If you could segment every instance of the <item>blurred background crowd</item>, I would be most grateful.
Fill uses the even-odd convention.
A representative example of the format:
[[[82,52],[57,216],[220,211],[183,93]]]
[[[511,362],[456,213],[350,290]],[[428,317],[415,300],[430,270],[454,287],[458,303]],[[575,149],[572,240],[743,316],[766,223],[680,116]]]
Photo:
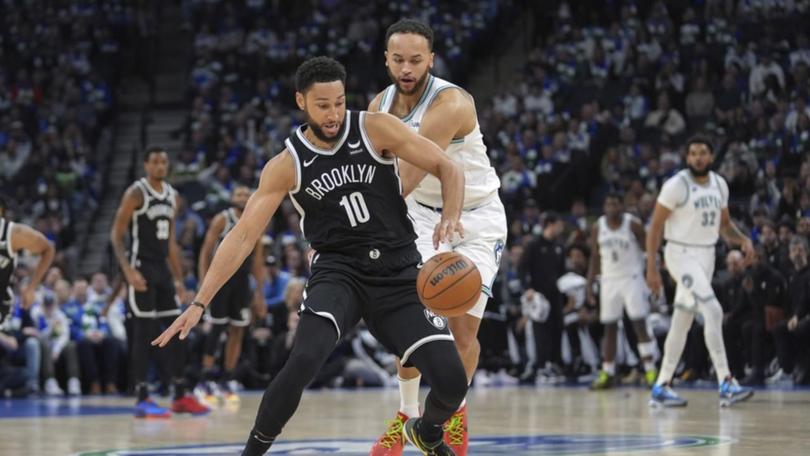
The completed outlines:
[[[810,382],[810,334],[790,321],[810,322],[810,299],[807,242],[810,230],[810,1],[713,0],[573,2],[472,1],[372,0],[359,6],[340,0],[301,2],[278,0],[211,1],[182,0],[180,28],[191,48],[184,77],[184,122],[169,126],[182,147],[172,152],[172,182],[182,193],[176,234],[183,251],[188,294],[197,287],[196,262],[208,220],[228,203],[231,189],[240,184],[255,187],[262,166],[283,148],[283,140],[304,120],[293,104],[291,77],[296,66],[307,57],[326,53],[348,67],[347,102],[350,109],[363,109],[389,82],[383,62],[385,27],[401,17],[414,17],[429,23],[436,33],[434,73],[472,90],[490,159],[500,176],[509,225],[507,247],[481,332],[482,360],[475,384],[584,381],[598,369],[601,333],[597,309],[584,298],[589,252],[587,237],[608,191],[621,193],[625,209],[647,223],[662,183],[684,166],[684,140],[696,132],[708,135],[715,144],[715,168],[730,184],[732,216],[759,246],[755,263],[744,265],[740,253],[718,244],[715,289],[726,314],[724,329],[733,374],[753,385]],[[2,5],[0,92],[0,188],[14,200],[13,218],[41,230],[62,252],[43,284],[39,300],[29,312],[18,307],[6,334],[18,339],[13,350],[0,343],[0,390],[73,394],[127,391],[127,330],[125,296],[113,269],[82,277],[69,266],[89,214],[96,210],[105,181],[99,166],[107,152],[105,138],[118,113],[115,89],[142,70],[143,38],[153,32],[159,18],[151,8],[107,0],[88,2],[25,2],[25,7]],[[237,379],[247,387],[263,387],[281,367],[290,348],[308,269],[297,212],[285,201],[265,235],[266,305],[246,334]],[[395,385],[394,361],[361,326],[343,340],[313,386]],[[678,374],[681,382],[713,379],[699,323],[693,329]],[[655,302],[647,324],[663,347],[674,287],[669,283],[666,296]],[[618,359],[627,383],[639,382],[633,331],[622,332]],[[199,378],[205,324],[192,334],[188,377]],[[544,316],[521,298],[528,287],[541,292],[558,311]],[[526,262],[524,252],[551,245],[542,261]],[[517,31],[511,25],[517,10],[534,26]],[[24,260],[17,271],[19,286],[30,272]],[[156,365],[154,384],[165,383],[165,373]],[[482,73],[498,75],[478,91]]]

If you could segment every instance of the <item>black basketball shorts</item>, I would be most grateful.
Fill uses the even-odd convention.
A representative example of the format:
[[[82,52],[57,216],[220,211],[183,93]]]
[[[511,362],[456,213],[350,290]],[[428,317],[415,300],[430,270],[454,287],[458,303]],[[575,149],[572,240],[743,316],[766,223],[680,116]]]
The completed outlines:
[[[251,321],[250,306],[252,295],[251,291],[249,273],[237,271],[223,286],[213,298],[206,312],[206,319],[214,324],[230,324],[236,326],[245,327],[249,325]]]
[[[373,336],[391,352],[399,356],[403,365],[407,367],[410,355],[421,346],[430,342],[444,340],[453,341],[446,318],[435,315],[421,304],[416,291],[417,266],[421,258],[415,248],[393,253],[386,259],[387,253],[376,250],[370,256],[366,251],[355,257],[336,253],[319,253],[313,261],[312,275],[308,281],[301,310],[331,320],[337,331],[339,338],[350,331],[362,318]]]
[[[147,290],[142,292],[136,291],[132,285],[128,285],[128,302],[133,316],[137,318],[152,318],[176,316],[180,314],[179,300],[176,295],[173,278],[166,260],[153,260],[139,259],[136,263],[136,268],[143,276],[147,283]]]

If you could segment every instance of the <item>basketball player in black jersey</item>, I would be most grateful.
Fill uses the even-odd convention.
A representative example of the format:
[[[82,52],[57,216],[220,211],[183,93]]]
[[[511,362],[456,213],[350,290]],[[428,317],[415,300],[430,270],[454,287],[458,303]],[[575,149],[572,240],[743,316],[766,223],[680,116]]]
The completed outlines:
[[[204,375],[208,383],[206,387],[208,395],[206,401],[210,403],[216,400],[217,390],[222,390],[224,401],[229,402],[239,401],[232,384],[234,373],[241,351],[245,327],[251,323],[250,300],[256,307],[265,305],[263,296],[264,278],[263,244],[260,239],[255,245],[254,251],[242,264],[228,281],[218,292],[211,302],[206,317],[212,324],[211,330],[206,337],[203,364]],[[200,252],[198,264],[198,276],[202,281],[208,270],[215,247],[237,223],[252,192],[247,186],[238,186],[232,190],[231,207],[214,216],[210,223]],[[228,331],[224,354],[224,370],[219,388],[213,383],[214,373],[215,354],[222,333],[227,326]],[[254,276],[254,292],[251,299],[250,273]]]
[[[133,321],[131,369],[137,396],[135,416],[141,418],[170,416],[170,412],[150,399],[147,386],[147,372],[151,348],[148,342],[175,318],[180,312],[176,293],[183,290],[179,248],[175,240],[176,191],[165,181],[169,168],[168,154],[161,148],[153,147],[147,150],[144,157],[144,169],[147,176],[138,180],[127,189],[116,214],[111,233],[111,241],[114,252],[128,285],[128,304]],[[177,413],[205,414],[210,410],[198,402],[187,390],[184,378],[184,345],[180,342],[172,344],[168,352],[158,358],[171,376],[175,391],[172,410]],[[124,249],[124,235],[129,230],[131,242],[129,254]]]
[[[0,196],[0,330],[5,324],[6,318],[10,315],[13,303],[13,296],[11,284],[16,265],[18,252],[24,250],[40,257],[28,282],[21,290],[21,303],[23,308],[28,308],[34,303],[36,291],[49,268],[55,255],[54,245],[41,233],[26,225],[13,222],[6,217],[9,202],[4,196]]]
[[[407,213],[397,169],[397,157],[440,178],[444,211],[434,234],[435,244],[464,233],[459,220],[464,189],[464,174],[434,143],[417,135],[395,117],[385,113],[349,112],[345,106],[345,71],[339,63],[323,56],[305,61],[296,71],[296,103],[306,114],[308,122],[286,140],[286,149],[270,161],[263,170],[258,190],[251,197],[240,220],[222,242],[193,304],[153,344],[164,346],[178,333],[185,338],[217,291],[250,253],[273,214],[288,193],[301,216],[304,235],[316,251],[293,349],[287,363],[265,392],[253,430],[242,455],[264,455],[298,406],[304,387],[312,380],[340,338],[363,318],[373,335],[407,365],[419,368],[432,388],[426,400],[423,417],[405,422],[405,434],[426,455],[454,455],[453,451],[443,442],[442,424],[455,412],[467,391],[466,374],[444,319],[431,319],[417,297],[415,284],[420,257],[414,242],[416,235]]]

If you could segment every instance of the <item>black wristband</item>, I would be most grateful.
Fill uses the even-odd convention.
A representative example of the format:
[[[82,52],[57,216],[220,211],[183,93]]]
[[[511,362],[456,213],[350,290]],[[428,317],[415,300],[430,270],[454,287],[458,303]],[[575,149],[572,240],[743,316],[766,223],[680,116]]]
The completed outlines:
[[[191,305],[194,306],[201,308],[203,311],[206,310],[207,306],[204,304],[196,300],[191,302]]]

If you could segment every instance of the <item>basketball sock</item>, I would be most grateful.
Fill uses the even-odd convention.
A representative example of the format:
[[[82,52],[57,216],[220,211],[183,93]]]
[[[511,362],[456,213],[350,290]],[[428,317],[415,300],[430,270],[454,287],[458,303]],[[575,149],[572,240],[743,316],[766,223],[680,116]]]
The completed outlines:
[[[398,376],[401,402],[399,411],[411,418],[415,418],[421,415],[419,408],[419,391],[421,375],[419,375],[412,379],[404,379]]]
[[[683,352],[686,342],[688,332],[694,318],[693,313],[675,307],[672,318],[671,326],[664,345],[664,354],[659,375],[655,385],[659,386],[670,382]]]
[[[135,388],[136,392],[137,402],[141,402],[145,400],[149,397],[148,387],[147,383],[138,383]]]
[[[186,392],[186,384],[184,379],[173,379],[174,391],[174,400],[177,400],[185,396]]]
[[[463,401],[461,403],[458,408],[458,410],[460,410],[466,406],[467,402],[466,396]]]
[[[728,365],[727,357],[722,334],[722,322],[723,314],[721,306],[716,299],[700,303],[701,313],[704,318],[704,340],[716,372],[718,383],[722,384],[725,379],[731,375]]]
[[[643,362],[645,371],[649,371],[655,369],[655,363],[653,360],[655,353],[655,342],[653,341],[638,343],[637,347]]]
[[[252,430],[248,440],[242,453],[242,456],[260,456],[265,454],[269,449],[275,439],[270,437],[267,437],[255,430]]]
[[[606,361],[602,363],[602,368],[604,372],[611,376],[615,376],[616,367],[615,365],[615,361],[613,362],[606,362]]]

